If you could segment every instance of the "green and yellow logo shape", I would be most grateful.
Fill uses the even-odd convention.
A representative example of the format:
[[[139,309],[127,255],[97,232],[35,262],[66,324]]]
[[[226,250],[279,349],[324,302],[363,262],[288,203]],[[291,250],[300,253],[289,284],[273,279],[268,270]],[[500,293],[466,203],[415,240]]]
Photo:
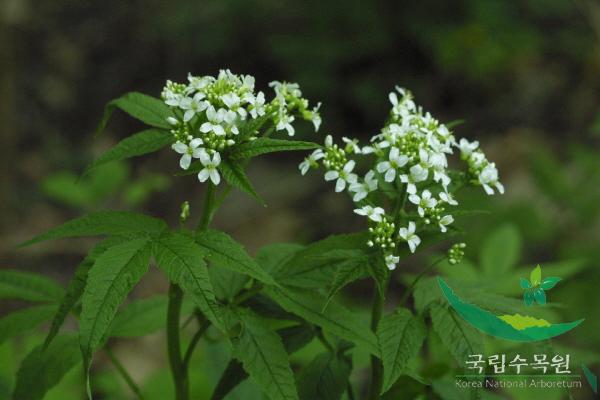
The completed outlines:
[[[571,322],[553,324],[545,320],[530,316],[517,314],[511,315],[496,315],[475,305],[462,300],[442,278],[438,276],[438,283],[444,295],[453,309],[470,324],[479,330],[489,335],[506,340],[521,342],[533,342],[545,340],[561,335],[577,327],[585,319],[581,319]],[[531,273],[529,282],[521,277],[520,285],[525,290],[523,299],[526,305],[530,306],[535,302],[541,305],[546,304],[546,291],[554,287],[561,279],[557,277],[542,278],[541,269],[539,264]]]

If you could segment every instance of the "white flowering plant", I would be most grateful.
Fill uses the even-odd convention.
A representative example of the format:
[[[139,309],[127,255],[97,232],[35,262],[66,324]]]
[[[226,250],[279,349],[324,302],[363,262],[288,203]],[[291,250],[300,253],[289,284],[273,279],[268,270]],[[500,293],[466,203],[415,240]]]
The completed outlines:
[[[104,236],[77,267],[66,289],[48,278],[22,271],[0,270],[0,297],[42,303],[9,316],[12,335],[23,333],[48,320],[51,325],[44,342],[27,355],[18,371],[13,399],[39,399],[82,359],[88,398],[95,396],[91,367],[96,352],[103,351],[137,398],[144,398],[144,392],[112,351],[112,344],[117,338],[143,336],[165,327],[167,357],[177,400],[190,398],[190,365],[197,345],[208,330],[228,344],[232,355],[213,391],[211,400],[223,399],[248,377],[271,399],[321,400],[355,398],[360,385],[351,381],[353,350],[358,349],[371,354],[371,376],[367,398],[378,399],[406,373],[408,360],[418,352],[425,336],[422,318],[403,307],[418,280],[436,263],[432,264],[416,278],[393,313],[384,315],[384,303],[391,272],[410,255],[449,236],[453,232],[455,192],[464,185],[482,186],[486,193],[504,192],[494,164],[488,161],[477,142],[457,141],[449,129],[415,104],[409,91],[397,88],[389,97],[393,107],[383,129],[364,147],[356,139],[342,138],[343,146],[336,145],[331,135],[326,136],[324,146],[290,139],[299,120],[309,121],[317,131],[320,125],[319,104],[311,108],[297,84],[273,81],[269,86],[275,91],[271,100],[255,87],[254,78],[223,70],[216,76],[188,76],[188,83],[167,82],[159,99],[133,92],[109,103],[99,127],[101,132],[116,107],[151,127],[126,138],[91,163],[90,170],[108,162],[143,155],[169,146],[178,158],[179,174],[204,186],[203,208],[195,230],[187,227],[194,209],[193,201],[181,204],[180,226],[172,228],[162,219],[128,211],[100,211],[71,220],[26,242],[22,246],[68,237]],[[334,184],[336,192],[348,192],[356,214],[364,218],[369,228],[362,232],[332,236],[308,245],[284,243],[266,245],[253,258],[228,234],[208,227],[231,188],[237,188],[262,202],[244,170],[252,158],[266,153],[295,150],[312,150],[299,167],[302,174],[322,166],[325,180]],[[336,294],[349,283],[365,278],[373,278],[375,290],[370,326],[335,300]],[[168,295],[126,302],[128,296],[152,264],[165,274],[170,284]],[[314,340],[320,342],[322,349],[309,364],[293,369],[289,356]],[[453,244],[444,258],[454,265],[464,256],[464,243]],[[456,151],[467,167],[450,170],[447,158]],[[77,333],[62,327],[70,314],[78,321]]]

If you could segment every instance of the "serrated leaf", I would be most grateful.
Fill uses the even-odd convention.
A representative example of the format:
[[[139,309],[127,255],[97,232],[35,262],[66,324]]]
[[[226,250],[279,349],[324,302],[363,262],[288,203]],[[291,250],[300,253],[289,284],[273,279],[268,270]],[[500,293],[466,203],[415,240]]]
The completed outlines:
[[[36,302],[55,302],[60,300],[64,292],[63,288],[56,282],[41,275],[33,273],[14,270],[4,269],[0,271],[0,299],[15,299]]]
[[[153,242],[153,254],[160,268],[165,271],[170,281],[178,284],[185,293],[190,296],[206,317],[217,327],[224,330],[220,307],[215,297],[204,258],[205,254],[202,248],[190,237],[180,233],[169,233],[160,237]]]
[[[84,372],[88,369],[94,349],[99,345],[104,338],[120,305],[135,285],[148,270],[151,253],[148,238],[138,238],[111,247],[98,257],[88,273],[88,278],[82,298],[82,309],[80,317],[80,344],[84,362]]]
[[[385,294],[390,271],[387,267],[383,259],[380,255],[374,254],[369,258],[368,263],[368,269],[371,276],[375,282],[378,291],[381,297],[385,299]]]
[[[36,237],[19,245],[19,247],[27,246],[44,241],[65,238],[87,236],[116,235],[155,234],[164,231],[167,227],[166,223],[162,220],[141,214],[123,211],[103,211],[93,213],[71,220]]]
[[[265,202],[255,190],[252,184],[246,174],[241,164],[232,160],[224,160],[220,163],[219,168],[225,180],[232,186],[246,193],[258,201],[261,205],[266,206]]]
[[[438,335],[444,345],[460,365],[462,365],[470,354],[484,354],[484,348],[480,333],[474,328],[465,322],[451,309],[434,302],[430,309],[430,313],[434,330]]]
[[[235,312],[243,326],[239,337],[232,339],[234,357],[241,361],[245,369],[253,380],[259,384],[269,398],[277,400],[292,399],[298,399],[294,378],[289,362],[288,355],[279,336],[268,328],[263,320],[248,310],[236,310]]]
[[[246,285],[250,281],[250,277],[225,268],[220,268],[208,268],[209,276],[216,298],[228,302],[232,300]]]
[[[540,265],[537,265],[531,272],[530,277],[530,281],[533,287],[538,286],[541,282],[541,278],[542,274]]]
[[[151,297],[132,301],[123,307],[116,315],[111,325],[109,337],[141,337],[158,331],[164,327],[166,322],[165,317],[167,314],[168,298],[163,295],[157,295]],[[194,308],[193,303],[184,301],[182,305],[182,314],[187,314],[192,312]]]
[[[206,259],[216,267],[221,267],[229,269],[233,271],[247,275],[260,281],[268,285],[276,285],[274,279],[255,261],[246,252],[243,246],[225,233],[217,230],[206,230],[196,236],[196,241],[204,250]]]
[[[124,139],[98,157],[87,169],[84,175],[95,168],[110,162],[122,160],[150,153],[157,151],[174,142],[174,138],[172,134],[164,130],[154,129],[149,129],[134,134]]]
[[[356,258],[351,258],[338,263],[335,272],[333,280],[328,292],[325,305],[323,307],[324,310],[333,298],[342,288],[351,283],[369,276],[369,259],[366,257],[358,257]]]
[[[82,296],[87,280],[89,270],[95,262],[98,256],[104,252],[110,247],[114,245],[123,243],[127,239],[120,237],[109,237],[95,246],[79,265],[76,268],[74,273],[60,302],[59,307],[54,316],[43,346],[47,347],[53,339],[58,333],[67,316]]]
[[[298,383],[300,399],[305,400],[339,400],[346,389],[348,379],[352,369],[352,364],[351,360],[348,356],[338,353],[326,352],[318,355],[303,369],[298,379]]]
[[[322,311],[324,302],[324,297],[314,292],[289,288],[281,289],[273,287],[269,287],[265,289],[265,293],[279,304],[287,311],[297,315],[331,333],[365,348],[374,355],[379,356],[379,348],[376,337],[367,327],[363,321],[356,317],[356,315],[343,307],[335,303],[330,303],[326,310]]]
[[[309,289],[322,287],[333,281],[339,256],[332,256],[331,258],[323,256],[335,250],[356,250],[363,251],[366,255],[369,249],[366,245],[368,238],[368,232],[362,232],[353,234],[333,235],[312,244],[297,252],[274,273],[275,280],[285,285]]]
[[[56,305],[42,305],[23,309],[13,312],[1,318],[0,319],[0,345],[6,340],[17,335],[24,333],[28,333],[44,322],[49,321],[56,310]]]
[[[299,244],[287,243],[277,243],[264,246],[257,252],[256,261],[264,270],[271,274],[275,274],[277,270],[294,256],[294,254],[303,249],[305,247]]]
[[[252,141],[247,142],[233,148],[230,157],[236,159],[247,159],[268,153],[284,151],[288,151],[309,150],[321,147],[316,143],[300,141],[276,139],[263,137]]]
[[[556,277],[546,277],[548,278],[544,278],[540,284],[541,288],[545,290],[549,290],[553,288],[561,279],[562,278]]]
[[[384,375],[382,393],[388,391],[407,367],[408,361],[413,357],[418,354],[426,335],[425,327],[422,320],[412,315],[411,311],[401,308],[390,314],[384,316],[378,325],[377,335],[381,351]]]
[[[241,363],[237,359],[232,359],[222,374],[210,400],[221,400],[240,383],[245,380],[248,376]],[[276,332],[281,338],[285,349],[288,354],[291,354],[308,344],[314,337],[314,330],[306,325],[299,325],[280,329]]]
[[[521,248],[521,240],[519,232],[515,226],[506,224],[502,226],[494,231],[483,243],[480,258],[482,268],[487,276],[498,276],[504,274],[514,267],[520,258]]]
[[[115,108],[118,108],[135,118],[151,126],[166,129],[172,128],[167,121],[168,117],[173,115],[169,107],[162,100],[137,92],[130,92],[117,99],[112,100],[106,105],[103,116],[96,131],[96,135],[103,132]]]
[[[12,398],[14,400],[41,400],[50,389],[60,382],[65,374],[81,361],[80,350],[76,335],[58,335],[48,348],[44,350],[42,345],[35,347],[24,359],[17,373],[16,383]]]

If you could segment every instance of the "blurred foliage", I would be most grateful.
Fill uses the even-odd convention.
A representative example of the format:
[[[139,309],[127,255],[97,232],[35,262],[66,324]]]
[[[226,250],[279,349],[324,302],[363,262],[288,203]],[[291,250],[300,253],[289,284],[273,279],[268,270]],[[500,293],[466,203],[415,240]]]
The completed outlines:
[[[516,2],[493,0],[343,2],[251,0],[104,1],[98,2],[7,0],[0,3],[0,115],[2,119],[0,222],[3,232],[19,232],[13,244],[72,213],[104,207],[129,208],[141,206],[176,222],[178,201],[197,199],[197,190],[179,180],[168,186],[166,160],[159,158],[134,169],[123,163],[108,164],[82,179],[79,174],[107,140],[117,140],[138,128],[127,118],[116,119],[106,137],[94,139],[91,134],[106,101],[132,88],[156,95],[166,78],[183,79],[189,70],[202,75],[223,67],[255,75],[260,88],[271,77],[299,81],[309,97],[323,101],[324,131],[340,135],[371,137],[388,108],[385,93],[397,83],[410,88],[433,113],[451,119],[464,118],[466,123],[455,128],[469,136],[483,137],[492,147],[491,158],[497,159],[508,194],[491,203],[479,193],[465,191],[459,199],[465,208],[490,211],[483,215],[464,217],[459,221],[466,234],[468,260],[457,266],[442,265],[438,270],[444,275],[480,286],[466,291],[474,302],[485,300],[490,292],[513,298],[504,305],[511,308],[521,301],[517,279],[539,262],[546,272],[554,271],[564,279],[552,292],[549,318],[563,321],[569,312],[586,318],[585,323],[559,343],[598,372],[600,321],[597,317],[600,247],[600,158],[597,151],[600,134],[600,8],[594,0],[525,0]],[[350,216],[350,205],[322,193],[318,180],[303,180],[311,188],[281,205],[271,197],[274,224],[265,224],[265,237],[282,237],[281,241],[316,238],[328,233],[358,229]],[[397,383],[386,398],[458,398],[448,383],[456,365],[434,332],[427,340],[427,357]],[[150,340],[117,339],[115,346],[127,365],[139,369],[143,389],[150,400],[170,397],[171,385],[161,346]],[[206,341],[194,359],[191,379],[193,398],[205,398],[227,364],[228,350]],[[21,358],[42,339],[29,336],[4,343],[0,349],[0,398],[8,397]],[[9,251],[0,256],[1,265],[31,268],[39,264],[56,276],[74,261],[69,254],[29,256]],[[104,358],[93,373],[99,398],[129,398],[125,385]],[[218,221],[240,230],[240,241],[257,236],[255,220],[239,218],[240,213],[254,213],[268,219],[268,214],[239,201],[233,204],[242,211]],[[76,369],[46,397],[50,399],[77,398],[82,388],[80,372]],[[506,255],[501,281],[486,254],[490,240],[498,240],[515,251]],[[247,380],[228,399],[260,399],[260,391]],[[284,155],[256,171],[269,181],[268,168],[296,168]],[[317,342],[294,355],[294,364],[309,362],[320,350]],[[367,288],[357,283],[344,291],[349,303],[366,298]],[[282,220],[301,219],[303,227],[290,238]],[[365,381],[359,370],[368,364],[367,354],[355,355],[356,379]],[[417,274],[421,260],[408,260],[403,278]],[[159,283],[147,284],[148,293],[165,289]],[[393,286],[394,293],[402,295],[405,279]],[[535,394],[513,392],[511,396],[530,399]],[[501,349],[501,343],[490,341],[488,349]],[[429,388],[417,383],[423,378],[433,383]],[[278,211],[278,207],[289,207],[291,212]],[[583,391],[574,398],[587,398]]]

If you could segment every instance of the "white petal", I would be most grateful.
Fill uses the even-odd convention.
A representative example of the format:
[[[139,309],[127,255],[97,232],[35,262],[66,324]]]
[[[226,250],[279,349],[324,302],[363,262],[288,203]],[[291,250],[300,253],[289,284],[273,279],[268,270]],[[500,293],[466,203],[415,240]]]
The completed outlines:
[[[195,138],[191,140],[189,146],[193,148],[196,148],[203,144],[203,140],[200,138]]]
[[[212,159],[212,163],[215,167],[220,165],[221,161],[221,157],[219,152],[215,152]]]
[[[224,128],[220,125],[213,125],[213,128],[212,126],[214,133],[218,136],[225,136],[226,134]]]
[[[200,182],[205,182],[209,177],[209,173],[208,169],[204,168],[206,169],[202,169],[198,174],[198,178]]]
[[[327,171],[325,174],[324,179],[327,181],[331,181],[336,179],[340,176],[339,175],[338,171]]]
[[[410,233],[414,233],[416,228],[416,226],[414,222],[412,221],[410,221],[408,225],[408,232]]]
[[[391,168],[386,172],[385,177],[385,181],[388,182],[393,182],[396,176],[396,170],[392,168]]]
[[[191,163],[192,157],[191,155],[186,153],[186,154],[183,155],[180,160],[180,167],[185,170],[187,170],[189,167]]]
[[[488,195],[493,195],[494,193],[493,189],[488,185],[487,184],[483,184],[483,187],[485,191]]]
[[[209,122],[204,122],[200,127],[200,131],[204,133],[207,133],[211,131],[212,129],[212,124]]]
[[[391,164],[387,161],[383,161],[385,162],[380,162],[377,166],[377,171],[381,173],[382,173],[390,169],[391,168]]]
[[[202,164],[206,166],[207,165],[211,162],[210,157],[206,151],[202,151],[199,156],[199,158]]]
[[[418,195],[414,194],[413,194],[408,197],[408,199],[409,201],[414,204],[417,205],[420,203],[420,199]]]
[[[417,190],[415,185],[412,183],[408,183],[407,190],[408,193],[411,194],[415,194]]]
[[[210,178],[214,185],[218,185],[220,182],[220,176],[217,170],[216,169],[212,169],[210,172]]]
[[[346,181],[340,178],[336,181],[336,185],[335,190],[336,192],[340,192],[344,190],[346,186]]]
[[[172,149],[178,153],[180,154],[184,154],[187,152],[188,148],[188,146],[183,143],[178,141],[172,145]]]
[[[190,120],[194,117],[195,113],[195,111],[191,110],[187,110],[184,115],[183,120],[186,122]]]
[[[343,169],[344,172],[348,173],[352,172],[353,169],[355,165],[355,161],[353,160],[351,160],[347,162]]]

